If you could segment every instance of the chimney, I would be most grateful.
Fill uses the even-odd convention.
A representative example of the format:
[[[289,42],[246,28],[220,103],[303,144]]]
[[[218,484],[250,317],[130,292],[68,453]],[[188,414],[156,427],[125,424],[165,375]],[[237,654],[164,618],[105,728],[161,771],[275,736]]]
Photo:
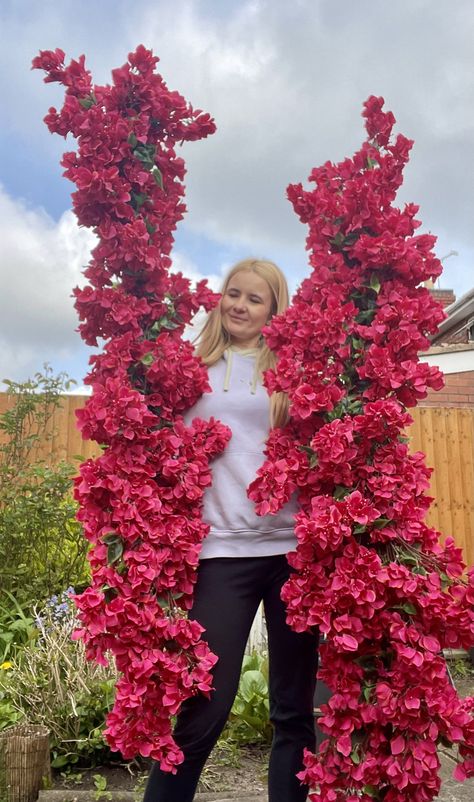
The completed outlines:
[[[434,299],[441,303],[444,309],[449,306],[455,302],[456,297],[452,289],[441,289],[431,288],[430,292]]]
[[[427,279],[424,283],[424,285],[430,292],[434,299],[441,303],[442,307],[445,308],[449,306],[455,302],[456,298],[453,289],[439,289],[434,287],[434,283],[431,279]]]

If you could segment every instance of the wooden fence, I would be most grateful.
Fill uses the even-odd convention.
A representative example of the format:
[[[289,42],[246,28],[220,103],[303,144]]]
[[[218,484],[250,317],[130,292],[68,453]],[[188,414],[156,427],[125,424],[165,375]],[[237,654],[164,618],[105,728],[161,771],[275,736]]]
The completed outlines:
[[[415,451],[424,451],[427,464],[434,469],[431,479],[430,495],[435,498],[427,516],[427,523],[442,532],[444,536],[451,535],[463,550],[465,560],[469,566],[474,563],[474,408],[451,408],[420,407],[409,411],[415,421],[406,434],[410,437],[410,450]],[[85,396],[63,396],[62,404],[53,417],[48,427],[47,435],[34,455],[54,462],[63,459],[74,463],[80,455],[83,460],[97,455],[102,451],[97,444],[83,440],[76,426],[75,410],[85,404]],[[0,393],[0,413],[6,410],[10,403],[7,395]]]

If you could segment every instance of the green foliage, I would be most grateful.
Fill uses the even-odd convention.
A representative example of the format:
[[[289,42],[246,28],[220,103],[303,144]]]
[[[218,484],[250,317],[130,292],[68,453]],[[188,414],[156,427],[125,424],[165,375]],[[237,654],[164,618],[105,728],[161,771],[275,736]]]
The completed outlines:
[[[9,700],[7,694],[0,690],[0,731],[20,722],[23,716],[19,711],[18,712]]]
[[[71,496],[71,479],[75,468],[65,463],[51,464],[37,456],[38,444],[46,442],[55,435],[52,425],[54,413],[61,404],[61,394],[70,388],[71,382],[64,373],[54,377],[50,368],[46,365],[43,373],[37,373],[33,379],[20,383],[4,380],[11,400],[11,407],[0,415],[0,586],[14,596],[23,611],[33,600],[41,602],[62,588],[72,585],[77,586],[87,581],[86,553],[87,545],[75,516],[77,507]],[[2,597],[0,603],[4,609],[8,604],[8,597]],[[16,627],[10,628],[1,632],[14,632]],[[20,617],[15,627],[22,626]],[[5,638],[0,646],[5,649]]]
[[[100,774],[93,775],[94,785],[95,790],[94,793],[94,799],[99,801],[100,800],[112,800],[112,794],[107,788],[107,778]]]
[[[255,652],[244,657],[238,692],[226,727],[222,738],[243,744],[252,743],[269,743],[272,738],[272,728],[269,718],[268,677],[268,659],[265,655]]]
[[[27,612],[18,602],[12,594],[7,591],[0,592],[0,600],[5,602],[0,605],[0,661],[2,664],[14,653],[14,647],[27,644],[35,640],[37,636],[37,630],[34,624],[33,618],[29,616]]]
[[[451,673],[455,679],[469,679],[474,678],[474,667],[468,658],[459,657],[449,662],[449,668]]]
[[[34,724],[44,724],[51,731],[52,767],[64,769],[71,766],[96,765],[104,761],[110,761],[111,755],[102,735],[106,715],[112,704],[116,674],[113,669],[100,666],[86,659],[83,641],[72,641],[71,636],[74,626],[72,615],[65,615],[58,620],[53,607],[48,607],[35,617],[39,629],[37,639],[17,651],[11,668],[0,670],[0,708],[1,726],[8,726],[12,713]]]

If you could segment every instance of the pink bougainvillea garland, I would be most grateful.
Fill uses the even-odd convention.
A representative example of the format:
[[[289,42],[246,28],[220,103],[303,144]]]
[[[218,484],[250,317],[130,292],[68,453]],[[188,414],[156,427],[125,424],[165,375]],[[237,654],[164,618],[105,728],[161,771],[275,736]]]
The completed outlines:
[[[128,758],[139,754],[159,760],[164,769],[173,771],[183,758],[171,735],[171,719],[186,698],[211,689],[211,669],[216,660],[201,637],[202,627],[184,613],[191,603],[200,544],[209,527],[201,519],[202,494],[211,481],[209,461],[223,450],[231,432],[219,422],[194,420],[191,426],[184,426],[182,416],[209,387],[206,370],[182,335],[185,326],[200,307],[211,308],[218,298],[201,281],[193,291],[182,274],[170,272],[173,232],[184,213],[184,161],[175,154],[176,145],[212,134],[216,128],[209,115],[192,108],[179,93],[170,91],[155,70],[158,59],[140,45],[124,66],[112,72],[112,85],[93,86],[83,57],[65,67],[63,50],[42,51],[32,65],[47,72],[45,81],[56,81],[67,87],[63,110],[50,109],[45,121],[51,132],[75,137],[79,149],[63,156],[64,175],[76,185],[72,203],[80,225],[92,227],[99,239],[85,272],[89,284],[74,291],[80,321],[79,331],[88,345],[103,343],[103,352],[91,358],[92,369],[86,380],[93,392],[78,416],[83,436],[104,445],[103,455],[82,464],[75,491],[86,536],[90,541],[91,587],[75,598],[88,655],[103,663],[111,652],[120,672],[113,709],[108,716],[106,733],[109,744]]]
[[[290,308],[266,328],[266,341],[279,357],[276,370],[266,373],[267,388],[289,394],[291,419],[286,428],[272,431],[267,446],[267,460],[248,492],[262,514],[275,511],[297,490],[302,510],[296,517],[297,550],[288,556],[295,571],[283,590],[290,625],[299,632],[317,626],[325,637],[320,676],[334,692],[318,724],[327,736],[318,755],[307,753],[301,779],[313,789],[311,799],[326,802],[429,802],[440,788],[438,745],[458,744],[460,757],[455,777],[474,776],[474,699],[459,699],[449,680],[441,649],[474,644],[474,568],[464,579],[461,553],[449,536],[441,547],[438,532],[423,522],[431,499],[425,495],[431,473],[421,453],[410,454],[404,432],[412,420],[406,409],[425,397],[428,389],[442,387],[441,372],[417,359],[445,314],[421,282],[439,275],[442,266],[433,253],[434,236],[416,233],[418,208],[410,203],[401,210],[392,205],[413,143],[400,134],[392,141],[393,114],[383,111],[383,98],[370,97],[364,106],[368,139],[352,159],[314,169],[309,177],[313,190],[292,184],[287,192],[298,216],[310,227],[307,242],[312,272],[298,290]]]

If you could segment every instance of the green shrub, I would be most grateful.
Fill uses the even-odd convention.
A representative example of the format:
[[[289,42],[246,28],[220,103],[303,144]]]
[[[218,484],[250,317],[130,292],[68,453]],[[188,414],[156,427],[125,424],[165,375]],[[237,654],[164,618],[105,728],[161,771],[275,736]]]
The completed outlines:
[[[267,743],[271,741],[273,732],[269,717],[268,680],[268,659],[266,655],[254,652],[250,655],[245,655],[237,694],[227,725],[221,738],[231,740],[240,744],[255,743]]]
[[[8,726],[13,715],[23,718],[34,724],[43,724],[51,731],[52,767],[63,767],[73,765],[94,765],[111,759],[112,755],[105,742],[102,734],[106,714],[112,703],[116,672],[111,668],[104,668],[86,659],[83,642],[70,640],[74,625],[72,605],[59,600],[57,604],[48,605],[35,619],[39,630],[36,641],[18,649],[11,667],[0,672],[0,726]]]
[[[44,374],[37,373],[33,380],[18,383],[6,380],[7,390],[12,399],[12,407],[0,415],[0,587],[14,597],[23,610],[34,601],[44,601],[54,593],[70,585],[78,586],[87,582],[88,570],[86,561],[87,545],[80,525],[75,518],[77,506],[71,495],[71,478],[76,469],[65,463],[49,464],[44,460],[33,460],[38,443],[54,436],[51,424],[53,415],[61,402],[61,396],[70,386],[71,382],[64,373],[54,378],[49,367],[45,365]],[[8,607],[9,596],[0,599],[1,608]]]
[[[0,731],[19,722],[24,716],[17,710],[15,708],[9,700],[8,695],[0,689]],[[2,683],[2,679],[4,680],[8,677],[7,672],[12,669],[12,664],[8,661],[4,661],[0,666],[0,686]]]
[[[25,645],[37,639],[38,632],[34,623],[34,619],[29,615],[28,610],[22,607],[12,594],[7,591],[1,591],[0,596],[0,662],[3,663],[13,656],[15,650],[18,646]]]

